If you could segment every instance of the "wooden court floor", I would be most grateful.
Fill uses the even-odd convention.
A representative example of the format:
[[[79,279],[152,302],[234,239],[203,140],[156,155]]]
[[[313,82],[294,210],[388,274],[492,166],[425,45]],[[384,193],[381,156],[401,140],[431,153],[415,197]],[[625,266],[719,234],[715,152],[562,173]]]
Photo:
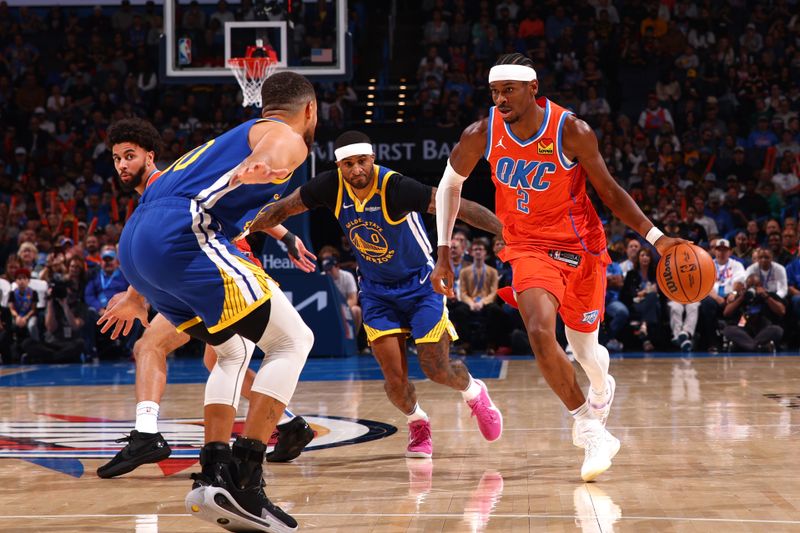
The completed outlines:
[[[510,361],[499,379],[486,380],[494,399],[505,415],[505,432],[497,443],[484,443],[458,394],[428,382],[417,382],[421,406],[432,416],[434,460],[406,460],[403,456],[407,435],[404,421],[385,399],[381,381],[300,382],[292,407],[297,413],[317,415],[320,438],[332,438],[341,419],[371,420],[399,428],[396,433],[368,442],[308,451],[292,464],[268,466],[268,495],[298,519],[302,531],[355,532],[525,532],[529,531],[636,532],[703,532],[800,531],[800,357],[786,356],[611,361],[618,387],[608,427],[623,443],[612,468],[592,484],[582,483],[578,475],[583,452],[570,444],[571,420],[541,378],[532,359]],[[101,480],[93,472],[105,459],[76,459],[69,465],[86,469],[81,476],[57,461],[41,457],[33,459],[0,458],[0,532],[124,532],[147,533],[224,531],[187,515],[182,501],[190,486],[191,458],[176,462],[171,476],[152,464],[119,479]],[[104,426],[91,420],[117,420],[102,430],[119,436],[131,426],[133,386],[0,387],[0,447],[39,447],[32,439],[66,442]],[[161,420],[197,418],[202,414],[201,384],[170,384],[162,404]],[[67,415],[75,426],[58,426]]]

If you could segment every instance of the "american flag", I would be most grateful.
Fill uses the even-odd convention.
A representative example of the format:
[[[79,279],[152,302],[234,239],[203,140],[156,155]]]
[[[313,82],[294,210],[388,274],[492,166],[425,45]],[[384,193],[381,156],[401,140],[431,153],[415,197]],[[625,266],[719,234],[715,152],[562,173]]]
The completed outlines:
[[[333,61],[333,52],[331,48],[311,48],[311,62],[316,62],[320,63],[327,62],[329,63]]]

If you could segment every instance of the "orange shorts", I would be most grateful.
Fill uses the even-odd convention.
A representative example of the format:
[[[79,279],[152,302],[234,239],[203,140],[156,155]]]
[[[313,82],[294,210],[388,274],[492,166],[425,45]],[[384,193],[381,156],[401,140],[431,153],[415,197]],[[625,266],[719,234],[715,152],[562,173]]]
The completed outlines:
[[[587,253],[556,252],[543,250],[532,250],[524,256],[515,258],[511,262],[513,274],[513,287],[516,293],[520,293],[528,289],[535,288],[545,289],[556,297],[560,306],[558,312],[565,324],[575,330],[583,332],[594,332],[603,320],[606,288],[606,271],[608,260],[606,253],[598,256]]]

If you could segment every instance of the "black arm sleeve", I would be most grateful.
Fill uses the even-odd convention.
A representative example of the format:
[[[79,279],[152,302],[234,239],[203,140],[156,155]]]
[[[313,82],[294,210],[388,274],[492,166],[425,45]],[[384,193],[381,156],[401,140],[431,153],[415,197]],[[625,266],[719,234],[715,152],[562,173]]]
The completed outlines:
[[[410,212],[419,212],[424,214],[428,212],[432,194],[432,187],[421,183],[412,178],[398,174],[393,174],[388,179],[386,186],[386,200],[388,213],[392,220],[398,220]]]
[[[300,196],[303,203],[308,209],[314,209],[318,207],[326,207],[334,212],[338,191],[338,171],[331,170],[323,172],[315,176],[308,182],[300,187]]]

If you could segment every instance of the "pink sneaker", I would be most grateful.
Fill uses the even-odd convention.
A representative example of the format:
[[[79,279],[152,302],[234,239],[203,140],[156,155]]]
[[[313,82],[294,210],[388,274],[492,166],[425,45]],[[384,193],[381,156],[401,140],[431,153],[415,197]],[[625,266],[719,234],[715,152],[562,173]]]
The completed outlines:
[[[430,424],[429,420],[418,420],[408,424],[409,428],[409,442],[405,456],[411,458],[432,458],[432,441]]]
[[[475,380],[482,389],[481,393],[474,399],[466,403],[472,410],[472,416],[476,417],[479,428],[484,438],[490,442],[499,439],[502,433],[503,425],[503,418],[501,413],[496,407],[489,396],[487,386],[480,380]]]

